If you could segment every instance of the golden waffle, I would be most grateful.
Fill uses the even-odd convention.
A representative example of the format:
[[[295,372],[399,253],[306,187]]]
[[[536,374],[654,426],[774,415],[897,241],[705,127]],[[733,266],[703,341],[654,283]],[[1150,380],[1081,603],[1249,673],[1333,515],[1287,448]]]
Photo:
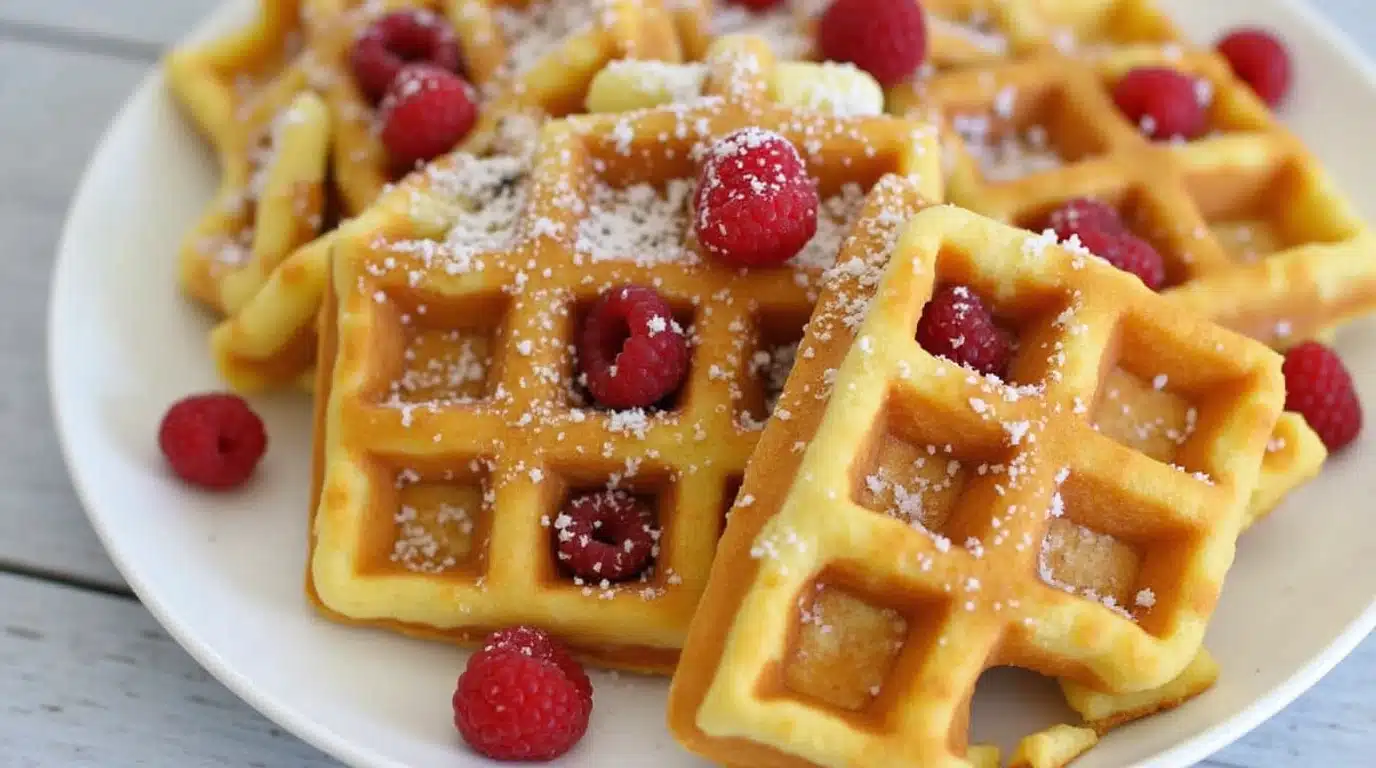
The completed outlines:
[[[288,0],[261,0],[258,16],[251,25],[210,43],[176,49],[167,58],[164,69],[171,92],[216,150],[221,173],[219,189],[198,222],[186,236],[180,251],[180,281],[187,294],[220,313],[232,312],[250,299],[280,262],[299,245],[313,238],[323,224],[329,121],[324,103],[307,89],[299,3]]]
[[[1095,732],[1102,734],[1125,723],[1175,707],[1210,688],[1217,679],[1219,672],[1219,665],[1206,650],[1202,649],[1175,680],[1157,689],[1129,694],[1107,694],[1068,680],[1060,680],[1060,686],[1067,702]]]
[[[1085,50],[1107,45],[1175,42],[1183,39],[1177,27],[1148,0],[922,0],[927,22],[928,53],[922,74],[1018,58],[1043,50]],[[766,11],[754,11],[728,0],[688,0],[675,5],[674,18],[686,55],[698,59],[718,36],[747,33],[766,39],[781,58],[816,59],[816,23],[831,0],[784,0]]]
[[[461,148],[473,152],[487,148],[505,120],[537,121],[548,115],[561,116],[578,110],[592,76],[610,59],[646,56],[671,61],[680,59],[677,36],[657,0],[543,0],[527,4],[486,0],[315,0],[312,12],[326,89],[340,128],[334,156],[342,194],[356,212],[374,200],[384,185],[393,180],[384,150],[373,127],[375,109],[357,88],[348,63],[350,47],[358,35],[381,16],[397,10],[419,8],[441,15],[454,27],[465,63],[465,75],[480,94],[479,122]],[[531,139],[536,128],[528,127]]]
[[[333,147],[334,178],[347,213],[358,214],[396,177],[375,131],[375,110],[356,88],[347,59],[354,37],[384,13],[410,7],[440,12],[454,25],[465,60],[466,75],[477,87],[481,98],[478,124],[460,148],[477,154],[524,151],[546,115],[561,115],[578,108],[594,73],[611,59],[648,55],[675,61],[680,56],[672,27],[657,0],[548,0],[527,5],[476,0],[389,0],[362,2],[355,0],[314,0],[309,7],[313,44],[309,72],[312,82],[326,94],[335,127]],[[234,389],[251,390],[280,385],[299,379],[313,361],[313,329],[326,277],[328,258],[337,235],[331,233],[298,250],[267,281],[259,295],[214,330],[211,341],[213,354],[223,375]]]
[[[1173,47],[1138,47],[1097,53],[1090,60],[1049,53],[1021,61],[942,74],[890,93],[890,106],[900,112],[910,106],[943,111],[949,130],[944,132],[950,201],[1002,221],[1033,227],[1065,199],[1091,196],[1117,206],[1132,230],[1156,246],[1167,266],[1164,293],[1180,306],[1278,347],[1321,334],[1376,307],[1376,239],[1316,161],[1215,54]],[[1174,67],[1200,79],[1199,97],[1209,103],[1210,133],[1191,142],[1151,142],[1115,108],[1111,85],[1127,71],[1142,64]]]
[[[532,621],[560,636],[586,658],[605,665],[669,673],[672,669],[707,573],[727,509],[812,307],[821,273],[832,266],[844,232],[857,220],[874,229],[896,228],[921,195],[940,198],[936,142],[927,126],[890,117],[837,117],[780,106],[766,98],[773,57],[756,39],[725,44],[709,63],[704,96],[691,102],[613,115],[587,115],[547,123],[529,170],[518,158],[454,155],[387,194],[338,242],[324,324],[315,464],[317,475],[309,573],[311,599],[331,618],[451,641],[471,641],[494,627]],[[747,125],[773,128],[796,143],[823,196],[817,236],[787,267],[743,273],[700,257],[692,240],[688,209],[698,150]],[[570,342],[589,303],[615,284],[652,285],[670,302],[692,341],[692,364],[683,390],[666,410],[604,411],[588,405],[574,378]],[[655,566],[638,581],[616,584],[585,583],[561,576],[552,553],[553,526],[570,491],[625,488],[655,509],[661,532]]]
[[[793,417],[771,420],[747,473],[685,649],[670,695],[669,725],[685,746],[709,758],[759,766],[852,765],[963,766],[969,697],[982,670],[994,665],[1020,666],[1119,695],[1163,686],[1179,676],[1198,651],[1285,396],[1279,356],[1264,346],[1182,312],[1116,269],[1027,233],[948,205],[923,210],[905,229],[871,303],[853,279],[827,288],[780,403]],[[912,337],[923,304],[937,282],[970,284],[1021,339],[1007,386],[922,352]],[[1188,423],[1167,464],[1094,429],[1109,381],[1160,381],[1159,393],[1179,400]],[[841,263],[887,249],[885,244],[855,240],[840,255]],[[843,329],[859,325],[853,345]]]

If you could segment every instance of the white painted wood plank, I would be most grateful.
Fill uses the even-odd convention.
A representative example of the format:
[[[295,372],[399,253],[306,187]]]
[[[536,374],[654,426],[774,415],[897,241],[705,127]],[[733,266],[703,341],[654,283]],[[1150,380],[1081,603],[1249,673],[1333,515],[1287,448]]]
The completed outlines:
[[[148,64],[92,55],[76,54],[16,42],[0,42],[0,72],[11,73],[0,81],[0,177],[6,181],[0,199],[0,232],[5,232],[6,246],[0,264],[0,360],[5,360],[5,386],[0,389],[0,423],[5,423],[6,449],[0,462],[0,486],[6,489],[4,503],[0,503],[0,562],[53,571],[114,585],[123,583],[104,553],[70,487],[51,424],[46,385],[44,348],[47,294],[52,261],[68,201],[93,148],[105,126],[146,69]]]
[[[0,764],[17,768],[60,766],[205,766],[321,768],[338,765],[257,714],[207,674],[170,639],[136,601],[75,590],[15,576],[0,576]]]
[[[1290,768],[1294,766],[1355,766],[1371,764],[1371,755],[1376,754],[1376,635],[1363,642],[1354,653],[1312,689],[1268,722],[1201,765],[1214,768]]]
[[[150,46],[164,46],[179,39],[212,9],[219,4],[219,0],[0,0],[0,23],[11,22],[19,26],[12,33],[21,36],[25,33],[23,27],[32,25],[76,35],[78,43],[81,37],[135,42]]]

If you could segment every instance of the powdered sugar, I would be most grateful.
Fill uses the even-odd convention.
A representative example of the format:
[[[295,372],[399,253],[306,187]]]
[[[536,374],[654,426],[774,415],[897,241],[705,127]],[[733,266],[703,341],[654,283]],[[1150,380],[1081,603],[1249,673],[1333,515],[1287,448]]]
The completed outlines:
[[[578,254],[585,255],[594,263],[606,261],[627,261],[643,266],[672,263],[693,264],[700,259],[687,244],[689,221],[688,209],[695,185],[690,179],[670,180],[662,192],[648,184],[636,184],[620,189],[598,182],[593,185],[588,214],[579,224],[575,247]]]
[[[536,0],[525,6],[496,5],[492,13],[506,45],[506,59],[504,69],[515,75],[524,74],[542,59],[560,48],[569,38],[591,28],[595,22],[603,26],[610,26],[615,19],[610,3],[600,0],[591,4],[577,0]]]

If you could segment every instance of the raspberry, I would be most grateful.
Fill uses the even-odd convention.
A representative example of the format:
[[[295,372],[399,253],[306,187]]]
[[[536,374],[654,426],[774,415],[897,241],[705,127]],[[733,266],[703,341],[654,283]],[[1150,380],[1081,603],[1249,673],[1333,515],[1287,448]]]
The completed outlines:
[[[1256,28],[1238,28],[1219,40],[1216,48],[1228,61],[1233,72],[1251,87],[1258,96],[1271,107],[1277,107],[1288,92],[1291,80],[1291,64],[1288,52],[1278,38],[1269,32]]]
[[[1146,286],[1154,291],[1159,290],[1165,281],[1165,270],[1163,258],[1150,243],[1126,231],[1111,233],[1101,230],[1085,230],[1078,233],[1082,245],[1092,253],[1121,270],[1136,275]]]
[[[579,361],[588,388],[598,403],[610,408],[631,408],[651,406],[676,390],[686,376],[689,358],[686,340],[667,303],[653,288],[631,285],[614,289],[604,294],[590,310],[583,326],[578,347]]]
[[[381,140],[389,152],[394,165],[400,168],[409,168],[448,152],[470,132],[477,118],[472,87],[456,74],[431,64],[420,63],[405,66],[394,80],[381,105]]]
[[[981,373],[1003,377],[1011,357],[1011,341],[1005,331],[999,327],[979,296],[966,286],[955,285],[941,288],[925,307],[918,325],[916,336],[919,343],[929,353],[940,356]]]
[[[174,404],[163,417],[159,430],[158,439],[161,450],[175,472],[186,481],[210,489],[226,489],[239,485],[249,478],[267,448],[267,435],[262,421],[243,399],[235,395],[211,393],[188,397]]]
[[[523,625],[499,630],[488,636],[480,653],[514,650],[531,657],[552,661],[578,689],[591,705],[593,693],[591,682],[582,667],[568,652],[543,630],[537,627]]]
[[[1073,235],[1079,235],[1088,230],[1095,230],[1115,234],[1124,231],[1124,225],[1117,210],[1104,202],[1088,198],[1075,198],[1065,202],[1048,215],[1043,229],[1048,228],[1053,229],[1060,240],[1067,240]]]
[[[591,703],[553,661],[527,655],[516,649],[496,649],[473,655],[459,679],[452,700],[455,726],[466,742],[478,753],[495,760],[551,760],[568,752],[586,732],[591,709]]]
[[[927,55],[926,25],[920,4],[914,0],[834,0],[824,12],[818,24],[818,45],[824,59],[852,63],[872,76],[884,87],[897,85],[915,72]]]
[[[1302,343],[1290,349],[1285,356],[1283,367],[1287,393],[1285,405],[1286,410],[1300,413],[1329,449],[1334,452],[1346,446],[1356,438],[1362,427],[1362,409],[1350,374],[1336,352],[1320,343],[1310,341]]]
[[[357,37],[350,51],[350,63],[354,78],[361,92],[374,103],[381,100],[399,73],[410,62],[428,62],[453,73],[461,72],[461,55],[458,41],[453,29],[443,18],[428,10],[408,10],[394,12],[378,18]]]
[[[657,551],[658,530],[654,528],[652,516],[637,499],[622,491],[584,494],[573,498],[565,507],[554,523],[556,548],[559,562],[577,577],[593,583],[622,581],[641,574]]]
[[[816,233],[819,200],[816,187],[795,147],[784,136],[759,128],[747,128],[722,138],[710,147],[700,169],[694,200],[696,240],[712,254],[725,261],[748,267],[776,266],[795,256]]]
[[[1119,80],[1113,91],[1113,100],[1125,116],[1138,125],[1145,136],[1154,139],[1168,139],[1178,136],[1188,140],[1196,138],[1203,134],[1207,126],[1207,116],[1194,79],[1171,68],[1159,67],[1140,67],[1130,71]]]

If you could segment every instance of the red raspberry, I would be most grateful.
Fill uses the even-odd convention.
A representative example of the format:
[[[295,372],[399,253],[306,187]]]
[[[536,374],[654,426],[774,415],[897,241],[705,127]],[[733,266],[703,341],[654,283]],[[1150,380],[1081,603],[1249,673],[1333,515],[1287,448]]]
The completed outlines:
[[[554,663],[591,703],[593,694],[592,685],[584,669],[567,651],[541,628],[525,625],[498,630],[488,636],[480,653],[490,653],[494,651],[517,651],[526,656],[548,660]]]
[[[374,103],[381,100],[403,67],[412,62],[428,62],[448,71],[458,73],[462,65],[459,44],[453,29],[442,17],[424,8],[394,12],[378,18],[357,37],[350,51],[350,62],[355,80],[361,92]]]
[[[1003,377],[1010,361],[1012,344],[1006,332],[998,326],[979,296],[966,286],[955,285],[941,288],[925,307],[917,327],[916,338],[924,350],[981,373]]]
[[[852,63],[870,74],[885,87],[897,85],[915,72],[927,55],[927,33],[921,5],[915,0],[834,0],[822,15],[818,27],[818,44],[824,59]]]
[[[1165,281],[1165,268],[1163,258],[1150,243],[1128,232],[1109,233],[1101,230],[1086,230],[1078,233],[1082,245],[1092,253],[1121,270],[1136,275],[1146,286],[1154,291],[1159,290]]]
[[[410,168],[448,152],[469,133],[478,117],[472,87],[456,74],[431,64],[420,63],[408,65],[397,75],[382,103],[380,115],[382,123],[381,140],[389,152],[394,165],[403,168]]]
[[[559,562],[576,576],[593,583],[622,581],[634,577],[644,571],[657,551],[658,529],[654,528],[652,515],[638,500],[625,492],[612,491],[584,494],[573,498],[554,521],[555,543]]]
[[[473,655],[458,681],[452,701],[455,726],[466,742],[477,752],[494,760],[547,761],[566,754],[586,733],[591,709],[590,702],[556,664],[548,659],[529,656],[516,649],[498,650]]]
[[[1356,438],[1362,427],[1362,408],[1349,372],[1335,351],[1321,344],[1312,341],[1299,344],[1287,352],[1283,366],[1287,392],[1285,409],[1301,413],[1331,452],[1346,446]]]
[[[651,406],[676,390],[687,374],[689,357],[686,339],[673,317],[670,305],[653,288],[631,285],[614,289],[604,294],[590,310],[582,328],[578,349],[580,367],[585,375],[588,388],[597,402],[606,407],[620,409]]]
[[[1261,99],[1273,108],[1279,105],[1288,91],[1291,80],[1291,64],[1288,52],[1278,38],[1269,32],[1258,28],[1241,28],[1231,32],[1219,41],[1216,48],[1228,61],[1235,74],[1250,86]]]
[[[1187,140],[1197,138],[1205,132],[1207,125],[1207,114],[1201,102],[1195,79],[1171,68],[1161,67],[1140,67],[1132,70],[1119,80],[1113,91],[1113,100],[1125,116],[1138,125],[1144,135],[1153,139],[1162,140],[1180,136]]]
[[[1048,215],[1043,229],[1049,228],[1054,230],[1059,240],[1067,240],[1073,235],[1079,235],[1088,230],[1095,230],[1115,234],[1124,231],[1124,225],[1117,210],[1106,203],[1089,198],[1075,198],[1065,202]]]
[[[785,137],[761,128],[745,128],[716,141],[707,152],[701,166],[694,199],[696,238],[712,254],[728,262],[749,267],[777,266],[796,255],[816,233],[819,200],[816,187],[795,147]]]
[[[268,438],[262,421],[242,398],[228,394],[203,394],[185,398],[172,406],[162,419],[158,437],[160,449],[175,472],[186,481],[210,489],[226,489],[239,485],[250,477],[266,450]]]

